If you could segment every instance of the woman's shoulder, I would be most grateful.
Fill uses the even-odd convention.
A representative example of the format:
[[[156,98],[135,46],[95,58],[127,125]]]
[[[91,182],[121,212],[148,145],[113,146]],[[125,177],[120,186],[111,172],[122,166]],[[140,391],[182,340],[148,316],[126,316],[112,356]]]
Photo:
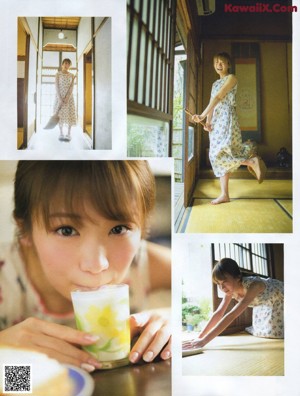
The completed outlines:
[[[247,287],[248,287],[252,284],[259,283],[264,283],[264,279],[261,278],[261,277],[254,275],[250,276],[244,276],[242,279],[242,283]]]
[[[56,74],[63,75],[72,75],[72,73],[68,71],[66,72],[64,72],[60,69],[58,69]]]
[[[226,81],[230,82],[231,84],[236,85],[238,81],[236,76],[233,74],[228,74],[226,77]]]
[[[258,276],[246,276],[248,277],[244,277],[242,281],[243,286],[246,290],[246,294],[250,293],[255,295],[257,296],[264,292],[266,288],[266,284],[263,279]]]
[[[229,74],[225,76],[216,80],[213,84],[213,87],[220,88],[218,87],[223,87],[224,85],[229,86],[232,88],[236,86],[238,81],[235,75],[233,74]]]

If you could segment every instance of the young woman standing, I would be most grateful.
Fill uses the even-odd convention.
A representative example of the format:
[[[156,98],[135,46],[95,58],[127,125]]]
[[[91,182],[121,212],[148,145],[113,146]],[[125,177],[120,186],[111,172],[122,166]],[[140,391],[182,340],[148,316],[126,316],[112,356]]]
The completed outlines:
[[[61,70],[57,72],[55,79],[56,95],[54,107],[54,113],[59,115],[59,123],[60,133],[59,140],[64,141],[71,141],[71,130],[72,126],[76,125],[76,117],[75,104],[73,94],[73,89],[75,76],[69,71],[71,64],[71,60],[66,58],[62,63]],[[67,135],[63,135],[63,127],[65,124],[67,127]]]
[[[242,143],[241,133],[236,112],[236,105],[237,79],[234,75],[229,73],[230,63],[230,56],[225,52],[214,55],[214,68],[219,77],[219,79],[213,83],[210,102],[204,111],[199,115],[196,114],[192,116],[192,120],[199,123],[206,119],[206,123],[204,129],[209,132],[210,143],[209,156],[213,171],[216,176],[220,178],[221,195],[210,202],[213,204],[218,204],[230,201],[229,192],[229,181],[230,173],[238,169],[240,165],[246,165],[248,169],[257,179],[259,183],[262,183],[266,170],[266,167],[262,159],[256,156],[251,157],[250,148],[246,145]]]

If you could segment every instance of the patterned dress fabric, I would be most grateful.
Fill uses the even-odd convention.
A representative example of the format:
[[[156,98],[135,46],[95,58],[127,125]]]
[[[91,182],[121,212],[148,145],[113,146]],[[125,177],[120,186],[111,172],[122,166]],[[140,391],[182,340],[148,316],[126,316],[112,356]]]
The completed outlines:
[[[278,280],[269,278],[265,279],[257,276],[251,276],[242,278],[242,283],[245,289],[249,288],[252,282],[257,281],[265,283],[265,290],[256,297],[249,307],[253,307],[252,320],[252,326],[247,328],[246,331],[255,336],[269,338],[284,338],[284,286],[283,282]]]
[[[217,105],[214,109],[211,122],[212,130],[209,134],[210,144],[209,156],[213,171],[216,177],[221,177],[228,173],[237,170],[243,161],[249,158],[251,149],[248,144],[243,144],[236,111],[236,103],[235,99],[237,90],[237,83]],[[214,82],[212,87],[211,98],[214,98],[230,76],[228,75]]]
[[[70,86],[72,84],[73,77],[73,73],[64,73],[59,71],[56,76],[58,80],[58,86],[57,88],[62,99],[66,96],[69,89],[72,91],[67,94],[70,95],[68,102],[63,104],[58,113],[59,117],[59,124],[62,125],[66,124],[68,126],[72,126],[76,125],[76,118],[75,103],[74,98],[72,93],[73,89],[73,86],[70,89]],[[54,106],[54,113],[56,113],[60,105],[58,94],[56,92],[56,96]]]

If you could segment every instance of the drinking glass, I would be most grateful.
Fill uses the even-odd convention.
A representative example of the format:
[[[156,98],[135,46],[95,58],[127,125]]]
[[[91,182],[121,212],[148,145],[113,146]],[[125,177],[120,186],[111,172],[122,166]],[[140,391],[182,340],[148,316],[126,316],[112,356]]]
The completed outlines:
[[[129,290],[128,285],[122,284],[117,285],[106,285],[94,290],[76,290],[71,292],[71,295],[74,309],[77,329],[99,336],[99,341],[92,345],[83,348],[90,353],[103,364],[102,368],[107,369],[123,366],[129,363],[130,342],[129,305]]]

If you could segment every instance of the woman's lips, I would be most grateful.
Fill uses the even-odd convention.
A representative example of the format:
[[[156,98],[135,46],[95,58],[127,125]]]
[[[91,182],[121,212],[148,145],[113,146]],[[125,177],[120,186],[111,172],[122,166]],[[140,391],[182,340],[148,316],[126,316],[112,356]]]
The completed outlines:
[[[94,286],[96,287],[87,286],[79,285],[75,285],[74,288],[74,290],[89,291],[94,291],[98,289],[100,289],[98,288],[102,285]]]

